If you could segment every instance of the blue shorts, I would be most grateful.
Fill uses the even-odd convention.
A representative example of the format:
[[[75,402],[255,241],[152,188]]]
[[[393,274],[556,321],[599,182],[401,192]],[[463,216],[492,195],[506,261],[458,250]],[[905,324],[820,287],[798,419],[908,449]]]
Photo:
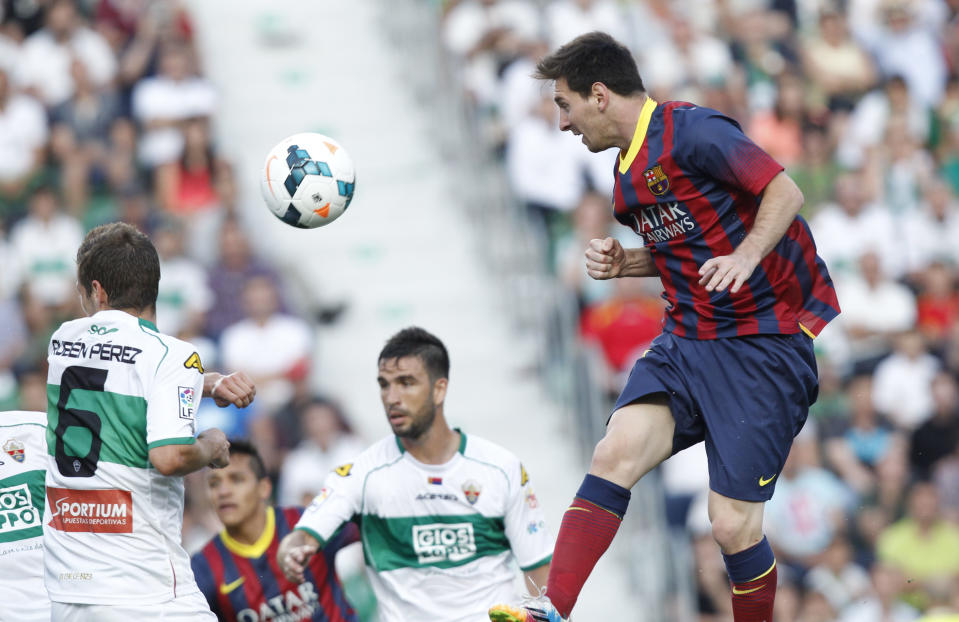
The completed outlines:
[[[766,501],[772,496],[777,477],[784,464],[794,438],[805,422],[810,405],[815,402],[818,392],[817,367],[811,338],[802,332],[790,335],[759,335],[711,340],[697,340],[677,337],[668,332],[660,335],[642,358],[637,361],[615,406],[617,410],[652,394],[663,393],[667,395],[675,424],[672,454],[676,453],[701,441],[705,441],[711,489],[727,497],[748,501]]]

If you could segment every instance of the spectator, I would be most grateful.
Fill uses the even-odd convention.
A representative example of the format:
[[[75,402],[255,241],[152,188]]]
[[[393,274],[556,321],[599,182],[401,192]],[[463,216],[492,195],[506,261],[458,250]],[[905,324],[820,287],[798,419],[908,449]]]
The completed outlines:
[[[844,15],[834,7],[825,4],[818,15],[818,32],[804,40],[801,47],[804,74],[825,99],[828,108],[834,111],[851,109],[859,97],[875,85],[877,77],[875,66],[870,56],[849,33]]]
[[[905,586],[905,582],[901,572],[894,566],[883,563],[875,563],[870,572],[872,587],[870,595],[849,605],[840,615],[839,622],[909,622],[919,617],[919,612],[911,606],[899,600],[899,596]]]
[[[933,400],[930,389],[933,380],[941,366],[939,360],[928,352],[923,335],[914,327],[895,336],[893,353],[879,363],[875,370],[873,386],[873,401],[877,411],[901,430],[912,431],[932,414]]]
[[[216,102],[216,93],[211,83],[197,74],[189,47],[180,42],[171,41],[164,44],[159,51],[158,72],[155,76],[142,79],[134,87],[132,99],[133,116],[143,129],[143,135],[139,144],[139,158],[144,165],[151,169],[162,164],[175,161],[183,152],[184,140],[179,123],[191,118],[206,118],[214,113]]]
[[[541,25],[538,11],[532,4],[518,0],[464,0],[455,5],[446,16],[442,28],[442,39],[445,46],[462,65],[462,79],[467,92],[483,111],[494,105],[498,89],[497,74],[501,68],[520,55],[525,45],[539,38]]]
[[[156,306],[157,325],[166,333],[183,339],[182,335],[195,335],[200,332],[205,323],[205,313],[211,308],[213,296],[207,285],[207,277],[204,268],[184,254],[185,230],[180,221],[169,219],[154,231],[153,240],[160,258],[161,275]],[[201,358],[209,365],[207,358]]]
[[[569,214],[585,191],[584,175],[580,165],[580,151],[583,147],[572,135],[559,131],[556,126],[556,109],[551,95],[543,94],[537,101],[532,112],[511,131],[507,149],[506,162],[507,172],[515,194],[525,205],[532,219],[548,244],[548,258],[555,249],[555,242],[568,228]]]
[[[883,25],[876,40],[872,41],[870,46],[881,72],[886,76],[903,75],[913,98],[926,109],[933,108],[942,95],[945,87],[947,70],[944,56],[937,40],[935,28],[921,22],[910,0],[883,0],[882,7]]]
[[[10,83],[8,70],[0,63],[0,220],[6,221],[16,214],[17,201],[25,197],[28,185],[38,176],[45,159],[45,147],[48,136],[47,118],[42,105],[29,95],[14,93]]]
[[[874,493],[876,486],[875,470],[881,461],[895,451],[896,445],[904,443],[892,427],[887,424],[875,410],[872,399],[872,377],[867,374],[858,374],[850,380],[847,387],[849,410],[848,420],[840,427],[827,432],[824,448],[831,468],[836,471],[843,481],[863,496]]]
[[[804,570],[810,568],[829,545],[853,508],[855,497],[850,487],[821,465],[815,427],[807,421],[806,427],[795,439],[782,471],[779,475],[776,494],[766,505],[766,522],[767,536],[777,551],[777,560]]]
[[[933,261],[918,278],[920,290],[917,300],[917,327],[931,344],[940,344],[947,339],[951,327],[959,324],[959,294],[955,286],[955,276],[950,266],[940,261]]]
[[[836,289],[842,301],[843,313],[837,323],[849,340],[852,362],[869,370],[877,364],[879,359],[888,353],[893,336],[914,326],[917,318],[916,299],[909,289],[885,276],[881,267],[878,253],[870,250],[864,253],[859,260],[860,275],[838,281]]]
[[[907,516],[884,531],[879,538],[877,553],[880,560],[900,570],[910,583],[910,589],[917,603],[922,604],[921,590],[926,581],[943,577],[952,579],[959,576],[959,527],[943,518],[940,511],[938,493],[934,484],[927,481],[919,481],[909,491]]]
[[[96,87],[89,78],[87,67],[79,60],[72,60],[70,67],[75,90],[71,97],[50,112],[53,121],[51,149],[61,166],[66,203],[73,216],[81,217],[88,206],[89,185],[91,174],[95,171],[100,172],[105,169],[107,148],[111,127],[120,114],[120,100],[112,90]]]
[[[807,122],[801,132],[802,147],[799,160],[789,169],[789,173],[804,194],[805,202],[801,214],[808,220],[814,217],[822,207],[830,202],[840,172],[833,155],[833,146],[828,127],[822,124]]]
[[[837,157],[839,163],[846,168],[855,169],[861,168],[865,164],[867,151],[878,145],[885,134],[886,128],[891,119],[899,118],[904,120],[911,136],[921,143],[925,142],[929,133],[929,116],[924,106],[911,96],[904,78],[900,75],[894,75],[886,78],[881,88],[870,92],[857,102],[838,144]]]
[[[343,413],[333,402],[320,398],[314,398],[300,409],[300,425],[304,439],[285,458],[279,479],[278,502],[283,505],[308,505],[317,493],[324,474],[340,466],[350,463],[367,446],[353,432]]]
[[[890,119],[886,127],[885,140],[869,155],[869,164],[877,179],[881,180],[880,194],[883,203],[891,213],[901,221],[907,220],[915,214],[920,195],[920,189],[926,187],[933,178],[935,167],[931,154],[920,146],[916,140],[909,132],[903,118]]]
[[[623,278],[614,280],[612,296],[606,301],[589,306],[584,310],[581,319],[581,333],[584,340],[598,347],[603,356],[602,361],[606,371],[604,375],[606,388],[614,396],[622,385],[622,379],[632,364],[662,331],[663,301],[660,297],[660,284],[652,280]]]
[[[628,40],[625,24],[625,16],[619,5],[612,0],[552,0],[545,9],[545,29],[551,49],[555,49],[582,34],[594,31],[606,32],[618,40],[623,41]]]
[[[825,597],[835,618],[835,613],[841,611],[851,604],[868,595],[870,588],[869,574],[860,566],[854,562],[852,557],[853,549],[847,537],[838,532],[823,554],[820,562],[811,569],[804,579],[806,588],[821,594]]]
[[[38,97],[49,107],[54,107],[67,101],[75,93],[75,84],[71,72],[71,66],[74,58],[85,66],[90,82],[97,87],[105,87],[115,78],[117,67],[116,59],[106,41],[100,34],[86,26],[77,11],[76,0],[51,0],[45,9],[44,27],[29,36],[24,42],[16,78],[16,83]]]
[[[207,315],[206,332],[211,338],[218,339],[224,328],[241,320],[245,316],[240,303],[245,283],[255,277],[264,277],[274,283],[280,283],[279,274],[255,257],[250,246],[249,240],[236,221],[231,219],[224,222],[220,229],[219,246],[219,260],[211,267],[209,275],[209,284],[214,296],[213,305]]]
[[[953,191],[949,184],[939,178],[932,178],[922,187],[923,199],[918,210],[910,213],[902,221],[903,242],[906,273],[915,278],[932,262],[943,262],[954,266],[959,265],[959,211]]]
[[[864,252],[871,248],[882,249],[885,259],[896,245],[895,225],[888,212],[878,205],[870,202],[865,187],[862,173],[844,173],[836,180],[835,193],[835,203],[823,206],[809,224],[817,240],[817,251],[829,267],[831,273],[836,280],[855,274],[857,262]],[[882,264],[893,274],[895,260],[890,258]],[[843,299],[843,313],[847,304]]]
[[[589,305],[602,303],[612,292],[613,281],[591,279],[584,270],[584,251],[590,239],[602,239],[614,233],[613,217],[609,198],[593,192],[587,192],[581,197],[572,217],[573,230],[558,242],[555,263],[560,278],[567,289],[575,295],[581,310]]]
[[[937,462],[959,450],[959,389],[955,378],[949,373],[939,372],[932,381],[930,391],[933,404],[933,415],[912,432],[910,446],[910,463],[921,478],[928,478],[933,474]]]
[[[754,116],[749,128],[750,137],[785,167],[789,168],[799,162],[802,152],[801,130],[804,120],[804,89],[799,77],[793,74],[784,72],[778,78],[775,105],[769,110],[761,111]]]
[[[686,15],[674,17],[667,22],[667,31],[670,36],[660,45],[644,45],[644,60],[642,66],[642,75],[644,82],[652,97],[660,101],[676,100],[701,101],[700,90],[708,86],[722,85],[727,83],[733,70],[733,64],[729,47],[720,40],[695,28]]]
[[[312,330],[303,320],[280,312],[278,293],[271,279],[261,276],[254,276],[247,281],[243,289],[242,300],[245,318],[225,329],[221,339],[221,359],[224,367],[245,371],[252,379],[257,388],[258,412],[271,414],[292,397],[295,390],[294,385],[305,382],[309,371],[309,360],[312,350]]]
[[[40,187],[30,198],[28,215],[13,228],[11,235],[11,246],[20,259],[22,268],[21,278],[31,297],[45,305],[65,310],[74,305],[77,297],[75,289],[75,257],[83,236],[82,228],[76,220],[64,212],[58,203],[59,198],[50,187]]]

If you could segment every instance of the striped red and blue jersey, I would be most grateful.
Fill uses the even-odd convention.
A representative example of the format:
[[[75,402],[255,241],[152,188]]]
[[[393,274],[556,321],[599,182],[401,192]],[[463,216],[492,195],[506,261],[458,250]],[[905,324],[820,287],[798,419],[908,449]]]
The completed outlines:
[[[684,102],[657,103],[647,98],[628,151],[619,158],[615,171],[614,210],[615,218],[641,236],[661,276],[667,308],[663,331],[682,337],[706,340],[758,334],[792,334],[803,330],[814,337],[840,310],[834,286],[825,264],[817,254],[811,231],[804,219],[797,215],[786,233],[735,295],[728,290],[708,293],[699,281],[698,269],[710,258],[731,254],[752,228],[765,187],[784,168],[745,136],[737,122],[716,111]]]
[[[358,618],[345,596],[343,588],[335,572],[334,557],[339,549],[359,539],[359,532],[354,523],[348,523],[310,560],[303,583],[296,584],[286,579],[276,560],[277,549],[282,538],[290,532],[300,518],[303,509],[295,507],[277,508],[269,507],[265,530],[258,542],[248,545],[236,541],[224,530],[210,541],[191,561],[196,581],[213,611],[221,621],[255,622],[295,622],[300,621],[357,622]]]

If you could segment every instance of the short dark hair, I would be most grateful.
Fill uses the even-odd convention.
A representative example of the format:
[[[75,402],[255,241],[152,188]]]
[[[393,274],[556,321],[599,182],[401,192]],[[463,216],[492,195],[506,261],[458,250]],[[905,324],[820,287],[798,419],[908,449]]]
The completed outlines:
[[[237,455],[243,455],[248,456],[250,466],[257,480],[269,477],[264,463],[257,449],[249,440],[243,439],[230,439],[229,453],[231,458]]]
[[[410,356],[415,356],[420,358],[432,380],[443,378],[448,378],[450,363],[447,349],[440,339],[422,328],[413,326],[403,329],[390,338],[381,351],[378,359],[380,362]]]
[[[109,306],[115,309],[132,309],[141,310],[154,307],[157,299],[160,269],[157,251],[147,236],[129,224],[117,222],[99,226],[91,230],[86,236],[77,252],[78,281],[87,294],[91,293],[93,280],[99,281],[109,298]]]
[[[620,95],[629,95],[646,91],[630,50],[607,34],[602,32],[590,32],[574,39],[538,62],[533,78],[544,80],[552,80],[565,79],[570,89],[585,98],[589,95],[593,84],[598,81],[604,84],[612,91]]]

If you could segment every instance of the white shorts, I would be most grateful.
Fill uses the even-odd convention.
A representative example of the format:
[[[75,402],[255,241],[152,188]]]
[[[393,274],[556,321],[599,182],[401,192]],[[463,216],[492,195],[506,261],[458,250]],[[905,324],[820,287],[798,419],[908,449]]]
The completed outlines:
[[[200,591],[176,598],[160,604],[140,605],[116,605],[84,604],[53,602],[51,620],[57,622],[129,622],[133,620],[148,620],[160,622],[176,622],[201,621],[216,622],[216,618],[210,610],[208,603]]]

